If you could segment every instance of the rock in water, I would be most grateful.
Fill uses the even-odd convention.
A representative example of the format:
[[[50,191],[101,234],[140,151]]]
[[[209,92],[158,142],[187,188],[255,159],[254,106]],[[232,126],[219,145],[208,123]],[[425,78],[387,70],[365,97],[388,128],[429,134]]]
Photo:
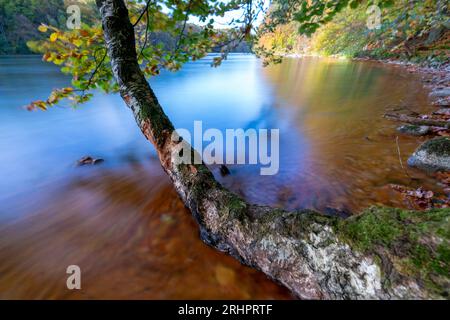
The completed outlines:
[[[100,158],[95,158],[97,159],[93,159],[93,164],[96,165],[101,163],[104,162],[104,159]]]
[[[446,137],[439,138],[435,138],[431,140],[427,141],[417,148],[413,154],[408,160],[408,165],[429,171],[450,171],[450,138]]]
[[[442,115],[450,116],[450,108],[442,108],[438,110],[434,112],[433,113],[433,114]]]
[[[397,128],[398,131],[402,133],[408,134],[416,136],[422,136],[428,134],[430,131],[430,127],[428,126],[424,126],[412,125],[406,124],[408,125],[403,125]]]
[[[85,156],[83,157],[77,161],[78,166],[89,165],[95,165],[100,163],[104,161],[103,159],[99,158],[94,158],[90,156]]]

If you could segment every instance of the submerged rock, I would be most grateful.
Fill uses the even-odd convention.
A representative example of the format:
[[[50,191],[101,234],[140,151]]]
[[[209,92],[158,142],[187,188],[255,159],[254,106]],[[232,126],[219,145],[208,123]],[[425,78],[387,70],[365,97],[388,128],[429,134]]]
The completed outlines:
[[[422,136],[428,134],[430,131],[430,127],[428,126],[422,126],[406,124],[399,127],[397,129],[399,132],[416,136]]]
[[[450,108],[442,108],[438,110],[434,112],[433,113],[433,114],[442,115],[450,116]]]
[[[440,89],[432,91],[429,95],[430,98],[443,98],[449,96],[450,96],[450,88],[442,88],[444,89]]]
[[[442,108],[449,108],[450,106],[450,96],[446,97],[437,99],[436,100],[432,102],[432,104],[438,106]]]
[[[88,165],[95,165],[104,162],[104,159],[98,158],[94,158],[90,156],[85,156],[83,157],[77,161],[77,165],[79,166]]]
[[[429,171],[450,171],[450,138],[446,137],[440,137],[442,138],[437,138],[427,141],[417,148],[413,154],[408,160],[408,165]]]

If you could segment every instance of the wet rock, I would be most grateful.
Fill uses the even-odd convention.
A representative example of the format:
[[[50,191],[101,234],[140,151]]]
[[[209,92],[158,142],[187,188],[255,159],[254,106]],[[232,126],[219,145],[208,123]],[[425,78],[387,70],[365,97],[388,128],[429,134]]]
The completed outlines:
[[[99,164],[105,161],[103,160],[105,159],[98,158],[96,159],[94,159],[93,163],[94,165]]]
[[[88,165],[94,165],[99,164],[105,161],[103,160],[105,159],[98,158],[94,158],[90,156],[84,156],[77,161],[77,165],[79,166]]]
[[[220,172],[222,176],[226,176],[230,174],[230,172],[228,168],[224,165],[222,164],[220,167]]]
[[[433,114],[440,115],[445,115],[450,116],[450,108],[442,108],[434,112],[433,113]]]
[[[429,95],[430,98],[443,98],[449,96],[450,96],[450,88],[442,88],[444,89],[440,89],[432,91]]]
[[[398,131],[402,133],[417,136],[422,136],[428,134],[430,131],[430,127],[428,126],[422,126],[414,125],[406,124],[408,125],[403,125],[397,128]]]
[[[449,108],[450,106],[450,96],[448,97],[437,99],[436,100],[432,102],[432,105],[438,106],[442,108]]]
[[[417,149],[413,154],[408,160],[408,165],[429,171],[450,171],[450,138],[446,137],[440,137],[442,138],[437,138],[427,141],[417,148]]]

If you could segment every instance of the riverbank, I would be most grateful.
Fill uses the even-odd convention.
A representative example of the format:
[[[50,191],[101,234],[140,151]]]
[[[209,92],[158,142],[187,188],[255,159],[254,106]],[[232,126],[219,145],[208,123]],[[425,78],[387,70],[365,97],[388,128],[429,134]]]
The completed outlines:
[[[417,203],[417,209],[446,208],[450,207],[450,138],[450,83],[450,61],[434,67],[426,66],[413,62],[391,59],[354,58],[353,61],[368,61],[405,68],[407,72],[419,75],[425,88],[430,91],[428,96],[430,105],[435,106],[435,110],[430,113],[421,114],[410,110],[409,106],[404,105],[398,106],[392,106],[392,113],[386,113],[384,117],[404,124],[398,127],[397,131],[401,134],[417,136],[422,136],[426,139],[408,159],[408,165],[425,171],[430,174],[436,179],[436,183],[442,188],[443,195],[437,196],[432,192],[421,187],[413,188],[406,186],[393,185],[394,189],[401,193],[410,201]],[[402,164],[405,174],[409,174]]]
[[[403,183],[396,182],[385,185],[389,188],[400,194],[407,204],[407,208],[414,210],[420,210],[436,208],[450,208],[450,159],[446,153],[450,148],[449,142],[447,138],[450,134],[450,110],[449,106],[450,80],[450,62],[433,67],[426,66],[422,64],[393,59],[357,58],[350,58],[343,55],[323,55],[316,53],[295,54],[281,54],[286,58],[301,59],[316,58],[343,61],[365,62],[402,69],[399,73],[408,72],[420,78],[425,91],[430,91],[426,100],[420,103],[428,108],[420,110],[414,104],[410,104],[406,101],[401,101],[401,104],[392,101],[386,105],[386,112],[379,117],[398,121],[399,125],[396,129],[397,134],[394,135],[399,163],[399,171],[407,177],[407,181]],[[415,147],[415,151],[407,152],[408,161],[402,160],[404,148],[401,136],[419,137],[418,143]],[[416,167],[432,178],[439,190],[435,190],[420,183],[421,178],[412,167]],[[418,152],[424,154],[423,150],[430,146],[442,151],[437,156],[432,152],[421,156],[419,160],[424,160],[423,164],[415,158]],[[400,119],[392,119],[386,116],[391,111],[397,111],[406,112],[407,118],[401,114]],[[391,128],[386,127],[384,134],[390,134]],[[411,120],[413,124],[400,125],[401,123],[410,123]],[[420,129],[425,131],[417,134]],[[407,169],[407,163],[412,166]],[[433,143],[424,143],[430,140]],[[445,137],[438,140],[437,137]],[[365,137],[370,141],[370,137]]]
[[[426,112],[418,112],[408,104],[399,104],[391,103],[383,116],[385,118],[398,123],[396,143],[401,170],[410,180],[407,184],[389,184],[389,187],[399,193],[409,204],[410,209],[418,210],[450,207],[450,156],[448,152],[450,148],[450,90],[450,61],[432,67],[421,63],[415,63],[398,59],[378,59],[371,57],[350,58],[343,55],[336,55],[328,56],[315,53],[295,54],[281,54],[285,58],[292,58],[296,59],[307,58],[331,58],[331,59],[373,63],[398,68],[420,78],[424,88],[429,91],[426,103],[433,107]],[[436,184],[440,188],[440,192],[434,192],[413,182],[417,179],[410,175],[406,166],[418,168],[434,179]],[[398,138],[406,135],[423,138],[415,151],[409,154],[407,163],[403,163]]]
[[[431,91],[430,94],[431,104],[441,107],[450,107],[450,61],[442,64],[438,66],[432,67],[418,63],[415,63],[408,61],[392,59],[378,59],[366,57],[364,58],[351,58],[355,61],[369,61],[406,68],[407,72],[419,74],[422,78],[425,87]],[[446,93],[437,95],[435,92],[443,89],[447,89]]]

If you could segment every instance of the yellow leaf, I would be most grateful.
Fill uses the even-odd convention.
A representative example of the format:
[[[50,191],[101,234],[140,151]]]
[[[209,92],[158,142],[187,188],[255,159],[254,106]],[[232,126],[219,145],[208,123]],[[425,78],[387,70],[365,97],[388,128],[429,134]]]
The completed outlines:
[[[55,32],[50,35],[50,40],[51,42],[55,42],[58,38],[58,33]]]
[[[83,41],[79,39],[75,39],[77,40],[73,40],[73,43],[76,47],[80,47],[82,45]]]
[[[45,32],[49,31],[48,30],[48,27],[44,25],[40,25],[38,28],[39,31],[44,33]]]
[[[34,105],[41,109],[41,110],[45,110],[43,111],[47,110],[47,108],[45,102],[41,100],[34,102]]]

